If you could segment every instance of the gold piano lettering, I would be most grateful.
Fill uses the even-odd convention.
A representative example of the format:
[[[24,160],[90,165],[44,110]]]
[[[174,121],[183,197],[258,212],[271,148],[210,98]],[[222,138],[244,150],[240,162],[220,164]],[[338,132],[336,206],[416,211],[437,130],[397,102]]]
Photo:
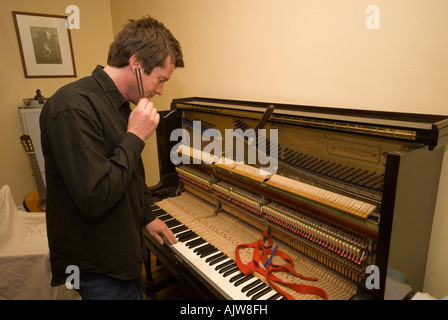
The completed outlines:
[[[373,146],[338,140],[334,140],[330,139],[328,143],[328,152],[332,154],[343,156],[375,163],[379,163],[380,159],[381,152],[381,148],[377,146]]]

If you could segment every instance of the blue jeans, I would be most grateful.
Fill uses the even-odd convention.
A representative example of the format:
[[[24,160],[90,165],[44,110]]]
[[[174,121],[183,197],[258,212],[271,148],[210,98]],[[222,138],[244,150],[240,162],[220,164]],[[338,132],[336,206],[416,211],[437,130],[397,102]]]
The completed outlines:
[[[83,300],[143,300],[143,292],[142,277],[140,276],[132,280],[121,280],[109,277],[104,275],[91,273],[85,273],[80,275],[80,288],[76,290],[81,296]]]

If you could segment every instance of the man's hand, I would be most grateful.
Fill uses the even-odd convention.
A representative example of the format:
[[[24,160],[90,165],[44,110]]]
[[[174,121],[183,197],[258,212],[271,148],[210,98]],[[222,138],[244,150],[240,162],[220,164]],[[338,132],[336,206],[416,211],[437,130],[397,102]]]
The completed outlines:
[[[163,238],[164,238],[172,245],[178,242],[177,241],[177,240],[172,232],[162,220],[156,218],[156,219],[151,222],[145,226],[145,228],[152,237],[162,245],[163,245]]]
[[[140,139],[144,141],[150,137],[153,133],[157,127],[160,119],[160,116],[157,111],[152,102],[145,98],[142,98],[136,106],[130,115],[128,123],[128,129],[127,131],[137,135]]]

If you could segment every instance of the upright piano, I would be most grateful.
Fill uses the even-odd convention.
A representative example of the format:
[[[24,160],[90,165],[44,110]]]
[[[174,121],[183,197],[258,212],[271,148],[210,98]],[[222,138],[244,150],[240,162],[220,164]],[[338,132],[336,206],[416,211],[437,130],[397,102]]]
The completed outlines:
[[[172,100],[171,110],[162,112],[157,134],[160,180],[151,190],[155,203],[152,209],[175,233],[179,243],[159,245],[145,232],[145,242],[149,251],[182,283],[203,299],[286,299],[260,274],[244,275],[236,263],[237,246],[263,239],[262,231],[267,232],[279,250],[293,258],[295,271],[319,280],[310,282],[287,273],[282,280],[322,288],[330,299],[384,299],[389,285],[388,274],[399,271],[414,290],[422,290],[434,212],[444,151],[448,138],[448,116],[360,110],[192,97]],[[284,286],[278,285],[295,299],[323,299],[316,295],[299,293]],[[239,258],[246,263],[252,258],[253,251],[246,247]],[[276,255],[271,262],[280,263]]]

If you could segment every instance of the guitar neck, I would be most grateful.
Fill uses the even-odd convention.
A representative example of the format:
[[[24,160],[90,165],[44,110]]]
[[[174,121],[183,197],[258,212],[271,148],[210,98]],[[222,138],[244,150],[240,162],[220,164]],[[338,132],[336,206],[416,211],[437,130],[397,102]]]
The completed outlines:
[[[46,189],[39,166],[36,156],[34,152],[30,152],[28,153],[32,171],[36,186],[41,202],[45,201],[46,197],[46,194],[45,189]]]

